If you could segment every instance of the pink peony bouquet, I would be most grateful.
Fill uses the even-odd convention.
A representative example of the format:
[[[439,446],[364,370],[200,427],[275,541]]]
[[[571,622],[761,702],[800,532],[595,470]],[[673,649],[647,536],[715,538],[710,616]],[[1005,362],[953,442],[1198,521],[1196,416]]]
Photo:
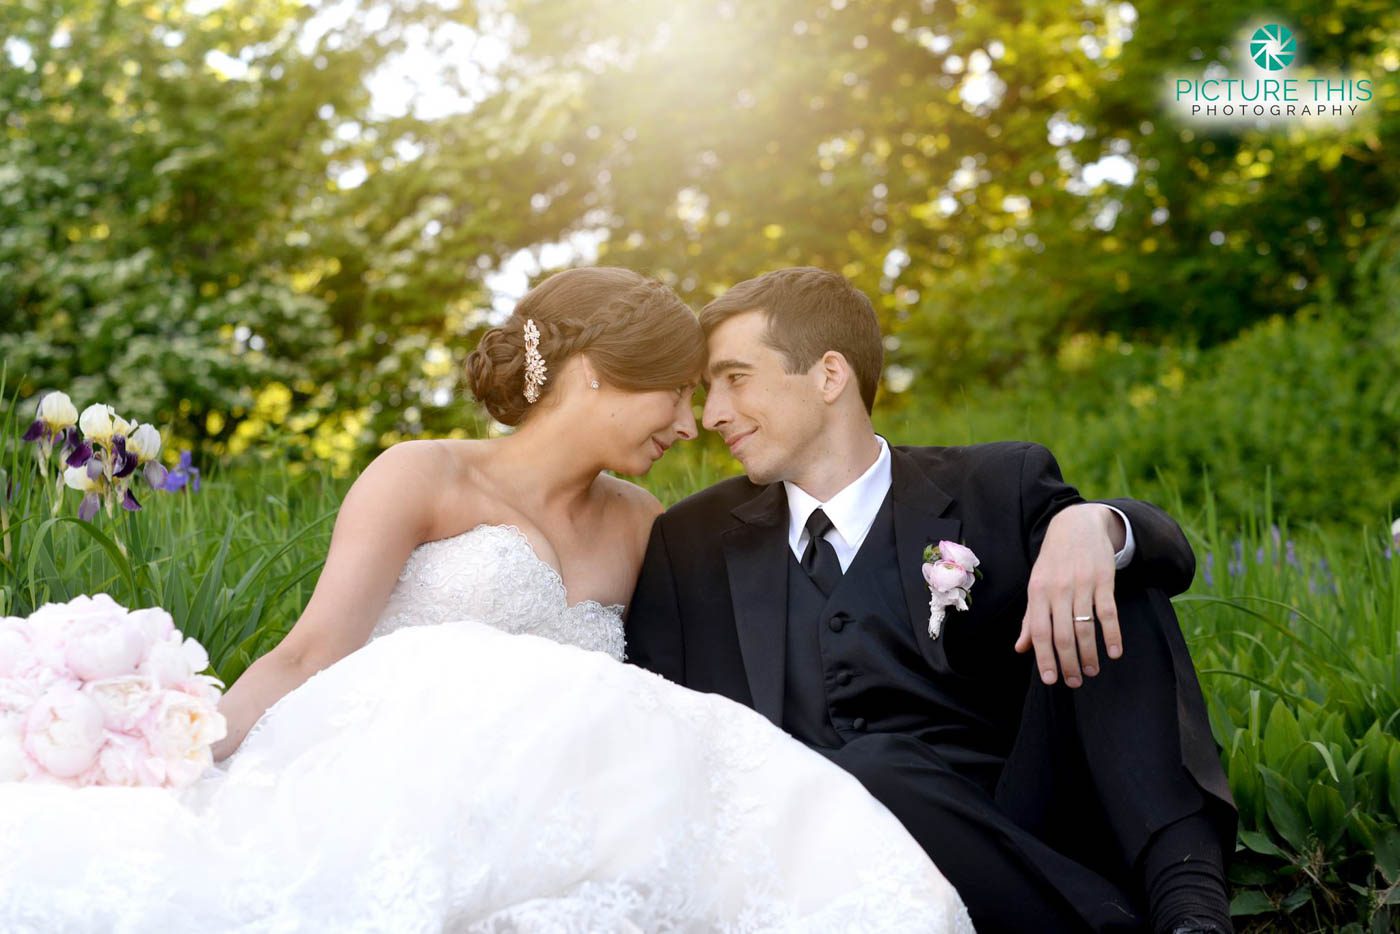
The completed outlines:
[[[212,765],[211,746],[225,735],[226,723],[217,710],[222,683],[203,673],[210,660],[197,640],[184,638],[167,612],[158,608],[128,611],[107,595],[80,596],[65,604],[46,604],[27,617],[0,617],[0,780],[55,783],[78,787],[95,785],[185,787]]]

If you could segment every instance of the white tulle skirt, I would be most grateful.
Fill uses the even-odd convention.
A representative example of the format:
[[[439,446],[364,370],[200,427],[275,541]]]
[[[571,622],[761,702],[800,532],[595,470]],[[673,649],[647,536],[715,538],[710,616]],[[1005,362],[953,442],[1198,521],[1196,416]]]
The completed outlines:
[[[0,931],[458,931],[599,932],[624,931],[971,931],[957,894],[895,818],[851,777],[740,704],[687,690],[600,654],[465,621],[402,629],[378,640],[315,676],[272,708],[229,762],[178,797],[160,790],[0,785]]]

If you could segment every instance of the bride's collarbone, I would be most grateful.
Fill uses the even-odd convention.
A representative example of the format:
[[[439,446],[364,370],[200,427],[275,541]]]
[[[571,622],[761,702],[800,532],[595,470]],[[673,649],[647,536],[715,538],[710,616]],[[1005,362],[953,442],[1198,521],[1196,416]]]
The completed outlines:
[[[554,572],[563,586],[570,606],[590,601],[609,606],[624,604],[630,597],[634,574],[629,570],[628,557],[622,540],[615,534],[604,533],[582,534],[566,537],[557,531],[551,539],[535,522],[517,514],[501,513],[460,529],[445,528],[435,539],[444,539],[462,536],[486,527],[508,530],[520,538],[540,563]]]
[[[570,604],[593,601],[606,605],[624,604],[630,598],[641,558],[628,522],[635,514],[641,522],[645,495],[632,485],[604,474],[596,478],[583,516],[553,517],[540,521],[509,506],[510,498],[478,458],[486,452],[479,441],[475,446],[454,448],[463,483],[453,485],[445,499],[439,498],[438,515],[445,517],[431,538],[450,538],[487,525],[512,529],[525,539],[535,558],[554,571],[561,581]]]

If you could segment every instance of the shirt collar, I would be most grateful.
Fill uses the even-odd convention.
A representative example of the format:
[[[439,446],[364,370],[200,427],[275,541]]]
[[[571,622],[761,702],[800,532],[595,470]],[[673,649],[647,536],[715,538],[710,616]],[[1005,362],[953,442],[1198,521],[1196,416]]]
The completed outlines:
[[[790,545],[796,551],[809,517],[818,507],[822,508],[843,540],[850,546],[858,545],[868,532],[891,485],[891,459],[887,441],[878,435],[879,451],[876,460],[864,473],[823,503],[789,481],[783,481],[788,503]]]

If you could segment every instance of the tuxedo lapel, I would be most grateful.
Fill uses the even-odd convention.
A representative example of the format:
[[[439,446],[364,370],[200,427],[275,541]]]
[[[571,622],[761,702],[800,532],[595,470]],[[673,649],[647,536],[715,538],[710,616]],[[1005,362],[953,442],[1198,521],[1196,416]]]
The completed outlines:
[[[891,476],[895,540],[900,577],[910,621],[923,654],[936,671],[945,671],[947,666],[942,640],[934,640],[928,634],[930,591],[922,575],[923,553],[926,546],[943,540],[958,541],[961,529],[961,521],[941,515],[953,504],[953,498],[930,480],[910,455],[891,446]]]
[[[731,513],[743,523],[721,534],[738,637],[754,708],[776,724],[781,726],[785,676],[787,597],[786,577],[789,553],[786,528],[786,497],[781,483],[774,483]]]

